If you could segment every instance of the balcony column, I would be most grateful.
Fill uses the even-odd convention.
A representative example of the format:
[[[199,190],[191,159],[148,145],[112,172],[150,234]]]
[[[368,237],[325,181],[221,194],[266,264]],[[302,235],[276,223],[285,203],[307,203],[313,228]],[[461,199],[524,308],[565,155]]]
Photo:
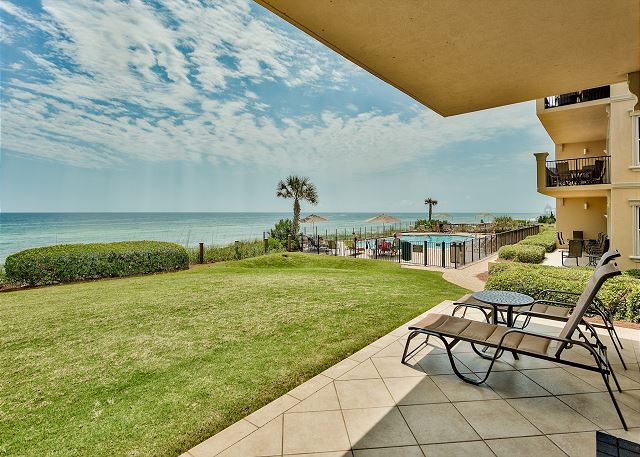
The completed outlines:
[[[539,192],[543,189],[547,187],[546,165],[546,161],[549,154],[548,152],[535,152],[534,155],[536,159],[537,175],[537,189]]]

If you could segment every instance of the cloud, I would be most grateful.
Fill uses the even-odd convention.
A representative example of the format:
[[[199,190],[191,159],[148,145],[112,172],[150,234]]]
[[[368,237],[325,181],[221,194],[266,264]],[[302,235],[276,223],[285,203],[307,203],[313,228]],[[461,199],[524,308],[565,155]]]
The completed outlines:
[[[44,46],[30,45],[22,55],[35,70],[27,72],[16,66],[6,80],[5,95],[2,100],[3,149],[14,153],[63,162],[77,167],[118,167],[130,161],[201,161],[215,165],[278,166],[286,162],[295,170],[305,171],[323,168],[341,174],[379,172],[424,158],[438,149],[467,141],[484,141],[511,130],[525,131],[532,128],[531,103],[445,119],[412,103],[400,113],[361,108],[354,104],[316,111],[313,106],[292,116],[288,107],[276,106],[257,94],[270,90],[302,95],[305,89],[350,92],[364,72],[300,33],[294,35],[248,1],[204,3],[187,0],[165,0],[153,5],[138,0],[97,2],[44,0],[41,13],[30,12],[4,0],[0,7],[14,22],[46,36]]]

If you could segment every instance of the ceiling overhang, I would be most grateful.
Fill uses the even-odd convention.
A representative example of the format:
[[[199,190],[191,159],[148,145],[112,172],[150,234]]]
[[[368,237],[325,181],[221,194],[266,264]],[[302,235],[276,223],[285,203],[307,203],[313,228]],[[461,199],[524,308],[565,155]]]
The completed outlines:
[[[361,67],[442,115],[448,116],[624,81],[629,73],[640,70],[640,0],[347,0],[255,0],[260,4]]]

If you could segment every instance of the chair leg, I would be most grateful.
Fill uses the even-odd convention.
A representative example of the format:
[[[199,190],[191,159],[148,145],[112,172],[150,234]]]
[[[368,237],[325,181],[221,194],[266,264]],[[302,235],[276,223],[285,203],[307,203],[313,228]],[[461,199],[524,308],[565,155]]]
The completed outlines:
[[[407,341],[404,349],[402,358],[401,363],[406,364],[406,360],[411,357],[420,350],[428,344],[429,336],[427,334],[425,341],[421,343],[415,348],[411,352],[408,351],[411,340],[423,332],[414,331],[407,336]]]
[[[455,374],[461,379],[465,382],[475,385],[481,384],[485,382],[490,374],[492,369],[498,353],[502,353],[502,350],[497,350],[493,357],[485,375],[484,378],[478,380],[468,377],[464,375],[458,370],[453,356],[451,351],[451,347],[443,337],[440,337],[444,344],[450,361],[451,366]]]
[[[617,401],[613,393],[608,379],[606,375],[601,371],[601,375],[604,381],[611,399],[621,422],[625,431],[627,431],[628,427],[623,416]],[[615,374],[614,377],[615,380]]]
[[[625,371],[627,370],[627,367],[625,362],[622,356],[615,339],[612,331],[610,327],[605,323],[605,325],[607,328],[607,330],[612,341],[613,345],[622,364]],[[615,333],[615,328],[614,331]]]

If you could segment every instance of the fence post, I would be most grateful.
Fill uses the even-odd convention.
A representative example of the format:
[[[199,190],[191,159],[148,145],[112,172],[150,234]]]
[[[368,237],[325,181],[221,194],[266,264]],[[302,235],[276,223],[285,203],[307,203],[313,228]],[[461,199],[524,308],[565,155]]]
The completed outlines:
[[[378,257],[378,240],[376,237],[374,240],[375,244],[374,253],[374,258],[377,259]]]
[[[445,248],[446,243],[442,241],[441,246],[441,255],[442,267],[445,268],[446,260],[446,246]]]
[[[202,264],[204,263],[204,242],[199,242],[199,263]]]
[[[234,244],[235,244],[236,257],[239,261],[240,257],[240,241],[238,240],[236,240]]]
[[[265,254],[268,253],[268,241],[267,232],[263,232],[263,238],[264,248]]]
[[[423,244],[423,262],[426,267],[428,265],[427,260],[427,251],[428,245],[427,241],[424,241]]]
[[[321,236],[317,235],[317,253],[320,254],[320,237]]]
[[[458,244],[454,242],[453,244],[452,242],[452,246],[454,249],[454,268],[457,269],[458,252],[457,251]]]
[[[473,263],[474,259],[474,240],[472,237],[471,242],[471,260]]]
[[[292,248],[292,236],[293,235],[289,234],[287,236],[287,251],[290,252],[291,252]]]
[[[300,236],[301,240],[300,241],[300,251],[303,252],[304,252],[304,236],[302,233]]]

